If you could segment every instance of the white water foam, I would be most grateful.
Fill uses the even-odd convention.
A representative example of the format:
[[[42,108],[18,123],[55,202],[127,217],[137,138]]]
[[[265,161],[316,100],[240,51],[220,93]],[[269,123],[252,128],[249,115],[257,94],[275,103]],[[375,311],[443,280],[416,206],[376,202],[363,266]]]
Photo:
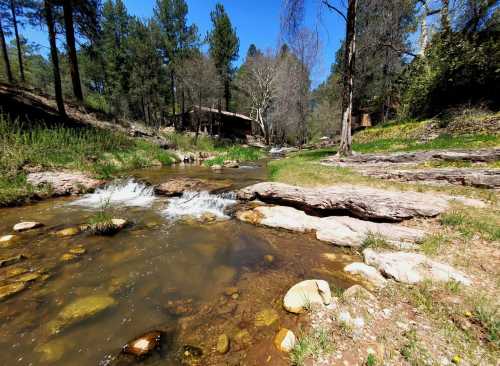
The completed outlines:
[[[153,187],[146,186],[145,184],[137,182],[133,180],[128,180],[111,184],[97,190],[93,193],[86,195],[81,199],[71,203],[71,205],[82,206],[93,208],[98,208],[108,204],[114,206],[137,207],[150,207],[155,199]]]
[[[168,206],[163,212],[165,216],[171,219],[176,219],[187,216],[198,218],[205,214],[211,214],[219,218],[229,218],[225,213],[225,209],[237,203],[236,196],[233,192],[229,192],[218,194],[211,194],[205,191],[202,192],[184,192],[182,196],[180,197],[173,198],[169,201]]]

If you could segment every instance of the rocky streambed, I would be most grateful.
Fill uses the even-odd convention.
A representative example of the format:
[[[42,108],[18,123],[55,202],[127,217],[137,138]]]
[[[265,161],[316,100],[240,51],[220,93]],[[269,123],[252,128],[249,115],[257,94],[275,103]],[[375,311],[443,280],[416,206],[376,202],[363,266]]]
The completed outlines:
[[[134,172],[135,179],[96,188],[95,193],[79,198],[64,197],[30,206],[0,210],[0,341],[6,364],[142,365],[215,365],[228,364],[259,365],[290,365],[289,353],[297,341],[298,332],[326,313],[360,334],[370,319],[355,313],[360,299],[373,296],[360,286],[370,289],[380,289],[395,281],[412,284],[430,280],[443,282],[454,281],[467,286],[473,282],[469,277],[452,267],[411,251],[419,246],[428,233],[413,220],[434,217],[448,210],[453,201],[484,207],[483,202],[442,195],[391,191],[364,187],[340,186],[312,189],[262,182],[266,175],[265,167],[256,165],[220,170],[186,166]],[[115,225],[111,231],[92,230],[92,218],[103,209],[103,204]],[[390,247],[383,250],[363,249],[367,240],[373,237],[383,239]],[[346,289],[343,302],[336,295]],[[300,315],[316,308],[312,316]]]

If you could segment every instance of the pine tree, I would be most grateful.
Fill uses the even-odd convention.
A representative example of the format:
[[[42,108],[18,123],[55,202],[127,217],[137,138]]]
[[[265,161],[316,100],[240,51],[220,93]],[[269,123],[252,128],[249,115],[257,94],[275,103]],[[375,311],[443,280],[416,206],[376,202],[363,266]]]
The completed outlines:
[[[196,47],[197,35],[197,29],[195,25],[188,25],[187,21],[188,7],[185,0],[157,0],[156,6],[154,12],[156,21],[159,27],[161,42],[161,48],[163,52],[163,57],[169,68],[172,116],[176,114],[176,66],[181,63],[184,58],[188,56],[191,50]]]
[[[73,91],[75,98],[79,101],[83,101],[83,94],[81,85],[79,69],[78,64],[77,53],[75,43],[74,17],[74,13],[73,0],[63,0],[63,8],[65,28],[66,41],[68,54]]]
[[[239,46],[239,41],[235,29],[232,25],[229,17],[222,4],[217,3],[214,11],[211,12],[211,17],[213,28],[208,37],[210,47],[209,51],[211,56],[214,61],[219,74],[224,85],[224,94],[226,110],[230,110],[231,92],[231,82],[234,71],[231,63],[238,58]]]
[[[21,82],[25,84],[25,79],[24,66],[22,56],[22,52],[20,38],[18,28],[18,22],[17,18],[20,14],[23,6],[23,2],[20,3],[14,0],[10,0],[10,6],[12,23],[14,30],[14,32],[16,43],[18,59]]]

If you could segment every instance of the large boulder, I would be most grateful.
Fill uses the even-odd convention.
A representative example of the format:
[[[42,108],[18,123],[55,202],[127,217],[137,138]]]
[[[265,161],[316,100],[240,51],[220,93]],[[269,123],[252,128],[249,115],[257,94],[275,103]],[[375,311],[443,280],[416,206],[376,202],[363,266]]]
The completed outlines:
[[[317,188],[305,188],[279,183],[265,182],[246,187],[238,192],[238,198],[245,200],[259,199],[264,202],[296,207],[310,213],[317,213],[323,216],[333,212],[345,212],[353,216],[365,219],[371,219],[393,221],[400,221],[416,217],[434,217],[445,211],[449,207],[446,199],[429,194],[414,192],[404,192],[387,190],[358,186],[343,185]]]
[[[331,291],[329,285],[325,280],[305,280],[291,287],[286,294],[283,301],[284,308],[289,312],[299,314],[308,311],[313,306],[322,305],[328,305],[332,302]]]
[[[371,249],[365,249],[363,252],[365,263],[376,268],[383,274],[388,277],[392,278],[399,282],[410,284],[418,283],[427,280],[441,282],[455,281],[462,284],[467,285],[471,285],[471,280],[451,266],[432,260],[424,255],[416,253],[404,252],[380,252],[378,253]]]
[[[184,192],[189,191],[207,191],[211,193],[222,190],[227,189],[231,186],[231,183],[226,181],[210,181],[201,179],[187,178],[179,178],[175,179],[172,179],[159,185],[155,186],[155,193],[158,195],[170,197],[181,196]]]
[[[97,188],[105,184],[105,181],[94,179],[83,173],[79,172],[61,171],[62,172],[47,171],[45,172],[28,173],[27,182],[33,186],[38,187],[43,186],[47,186],[51,187],[53,197],[54,196],[62,196],[86,193],[94,191]]]
[[[421,241],[425,235],[424,231],[403,226],[396,224],[371,222],[345,216],[334,216],[322,218],[308,215],[302,211],[290,207],[282,206],[261,206],[250,210],[237,212],[236,217],[242,221],[266,226],[275,228],[279,228],[299,232],[315,232],[318,240],[328,242],[339,246],[358,247],[362,245],[366,238],[370,235],[375,235],[384,239],[389,243],[398,248],[410,246],[413,243]]]
[[[116,299],[106,295],[93,295],[82,298],[75,301],[63,308],[56,318],[47,324],[48,329],[50,334],[58,334],[63,330],[101,313],[117,305]]]

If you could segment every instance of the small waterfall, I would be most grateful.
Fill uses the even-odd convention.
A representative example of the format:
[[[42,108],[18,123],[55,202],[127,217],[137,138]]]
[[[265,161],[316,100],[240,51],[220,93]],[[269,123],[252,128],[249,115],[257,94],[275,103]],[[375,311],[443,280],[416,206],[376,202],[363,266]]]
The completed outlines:
[[[150,207],[155,199],[153,187],[146,186],[145,184],[137,182],[133,180],[128,180],[126,181],[116,182],[96,190],[94,193],[86,195],[81,199],[71,203],[71,205],[88,207],[93,208],[98,208],[104,205],[134,207]]]
[[[176,219],[185,216],[189,216],[199,218],[204,214],[212,214],[219,218],[228,218],[224,213],[226,208],[236,204],[236,196],[233,192],[229,192],[218,194],[212,194],[205,192],[185,192],[181,197],[173,198],[169,201],[168,206],[163,212],[165,216],[171,219]]]

